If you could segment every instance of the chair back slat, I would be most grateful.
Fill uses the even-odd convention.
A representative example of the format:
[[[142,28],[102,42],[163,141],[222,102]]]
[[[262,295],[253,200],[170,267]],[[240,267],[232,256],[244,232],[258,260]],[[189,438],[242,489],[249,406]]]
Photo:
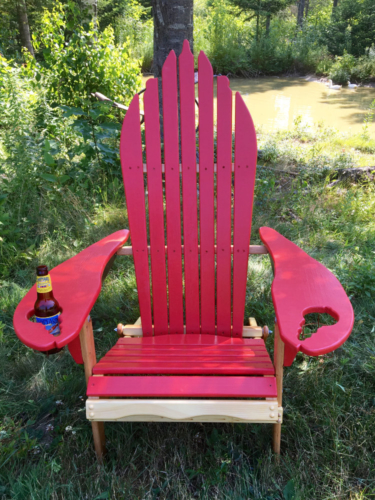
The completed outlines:
[[[166,333],[168,329],[167,291],[166,272],[163,194],[160,137],[159,105],[158,88],[158,79],[152,79],[147,82],[144,98],[145,124],[146,157],[147,163],[147,172],[149,216],[150,247],[151,261],[152,285],[154,332],[155,335]]]
[[[201,331],[208,334],[215,334],[215,267],[214,196],[214,153],[213,130],[213,74],[212,67],[205,54],[201,52],[198,59],[198,72],[199,76],[198,83],[199,113],[199,162],[200,166],[199,175],[200,241],[200,281],[201,303]]]
[[[200,328],[198,250],[197,190],[196,155],[195,114],[194,60],[193,55],[190,50],[189,43],[185,39],[182,52],[179,58],[180,102],[181,153],[182,165],[182,184],[184,261],[185,297],[186,333],[200,333]]]
[[[246,288],[251,228],[253,201],[257,155],[257,146],[255,130],[251,115],[238,91],[235,98],[235,152],[234,173],[235,185],[234,190],[233,267],[233,305],[232,336],[237,337],[242,336],[246,295]]]
[[[141,132],[138,94],[134,97],[126,114],[121,134],[120,151],[140,307],[143,335],[182,334],[186,323],[186,334],[201,333],[240,337],[243,332],[252,212],[256,169],[257,149],[255,129],[249,112],[239,93],[235,97],[234,167],[232,169],[232,112],[233,100],[228,78],[224,76],[217,77],[217,121],[216,175],[214,161],[214,89],[212,68],[205,54],[201,53],[198,59],[199,177],[197,173],[196,115],[194,74],[194,59],[186,40],[179,61],[179,83],[177,79],[177,59],[174,52],[169,53],[162,70],[163,126],[165,189],[163,183],[159,109],[158,79],[151,79],[147,82],[144,101],[147,184],[143,174]],[[151,281],[147,242],[148,228],[150,237]],[[146,212],[145,189],[148,193],[148,216]],[[152,292],[153,315],[151,309],[151,288]]]
[[[163,115],[164,137],[165,186],[166,210],[168,278],[169,318],[169,332],[183,334],[183,306],[181,232],[180,174],[179,169],[178,95],[177,88],[177,79],[176,56],[173,50],[168,56],[162,70]]]
[[[135,95],[128,109],[123,125],[120,142],[120,154],[124,184],[132,246],[133,246],[134,263],[136,274],[140,311],[143,333],[146,337],[152,335],[151,299],[150,294],[149,260],[148,257],[145,200],[143,171],[142,148],[139,113],[139,96]]]
[[[231,336],[231,330],[231,238],[231,223],[232,219],[231,215],[232,185],[232,92],[229,86],[229,81],[227,77],[220,75],[217,79],[217,224],[217,322],[218,332],[221,335]]]

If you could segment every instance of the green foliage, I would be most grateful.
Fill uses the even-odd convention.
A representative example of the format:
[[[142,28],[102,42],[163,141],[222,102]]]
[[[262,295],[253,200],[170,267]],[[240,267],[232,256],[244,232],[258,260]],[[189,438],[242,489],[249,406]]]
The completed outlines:
[[[195,50],[196,55],[205,47],[207,54],[214,68],[217,73],[233,73],[240,74],[246,71],[248,64],[246,47],[248,37],[244,14],[240,13],[238,8],[232,6],[225,0],[214,0],[212,4],[204,13],[200,11],[201,16],[203,13],[203,19],[198,22],[195,16],[195,30],[198,30],[201,34],[198,39]]]
[[[135,0],[129,0],[124,9],[122,14],[116,18],[115,25],[116,41],[121,44],[126,43],[130,50],[132,57],[141,61],[141,68],[143,72],[151,70],[153,55],[153,19],[146,17],[150,9],[143,6]]]
[[[83,99],[88,99],[93,92],[101,92],[111,99],[127,103],[135,92],[140,83],[139,74],[139,62],[131,56],[128,43],[115,44],[113,28],[109,27],[99,34],[92,26],[78,24],[80,13],[74,3],[70,2],[65,6],[59,4],[51,11],[44,11],[39,31],[34,37],[34,47],[43,54],[43,63],[39,64],[29,56],[27,62],[27,70],[30,76],[34,74],[37,81],[42,81],[47,88],[51,99],[56,103],[72,105],[80,105]]]
[[[107,103],[84,101],[85,109],[63,105],[59,107],[51,106],[48,91],[24,75],[24,71],[0,57],[0,149],[3,153],[0,169],[1,188],[0,207],[0,249],[1,255],[0,272],[5,276],[10,273],[14,263],[28,262],[37,255],[36,248],[42,235],[51,231],[51,221],[63,216],[55,207],[66,202],[72,211],[64,216],[75,225],[77,216],[74,212],[76,200],[89,190],[102,199],[102,190],[99,185],[103,186],[121,176],[119,164],[118,143],[122,115],[115,116],[111,107]],[[44,216],[48,211],[49,217]],[[92,200],[87,205],[91,206]]]
[[[350,79],[352,74],[352,71],[356,63],[356,60],[354,56],[345,52],[343,56],[337,56],[333,65],[331,66],[329,74],[330,78],[336,83],[343,85],[346,85]]]
[[[375,35],[375,12],[373,0],[341,0],[338,4],[329,23],[322,34],[325,38],[327,44],[331,53],[339,55],[343,54],[345,50],[357,57],[364,55],[365,51],[374,43]]]
[[[375,77],[375,49],[373,45],[367,52],[366,55],[356,59],[352,54],[345,52],[343,56],[336,56],[335,61],[331,66],[329,70],[329,77],[336,83],[346,85],[348,81],[355,82],[365,82],[370,80]]]

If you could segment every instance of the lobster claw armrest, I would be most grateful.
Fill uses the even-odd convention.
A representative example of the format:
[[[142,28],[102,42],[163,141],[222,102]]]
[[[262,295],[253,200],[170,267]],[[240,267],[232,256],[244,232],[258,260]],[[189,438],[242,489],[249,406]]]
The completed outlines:
[[[34,305],[37,294],[35,284],[18,305],[14,314],[13,323],[15,331],[19,339],[27,346],[39,351],[46,351],[56,348],[60,348],[68,344],[71,353],[76,362],[83,363],[78,337],[79,333],[93,306],[100,292],[102,283],[102,275],[110,259],[129,237],[129,230],[120,230],[95,243],[68,260],[59,265],[50,271],[54,294],[60,305],[62,310],[59,320],[61,333],[57,336],[50,335],[43,325],[29,321],[34,314]]]
[[[271,228],[264,227],[260,229],[260,237],[270,254],[274,263],[275,275],[272,286],[272,297],[281,338],[285,344],[285,354],[284,363],[286,367],[291,365],[298,351],[314,356],[325,354],[334,350],[344,343],[351,333],[354,322],[354,314],[352,306],[343,288],[335,276],[324,266],[308,255],[293,243]],[[338,322],[333,325],[320,327],[311,337],[304,340],[298,339],[305,321],[304,315],[311,313],[328,313]]]

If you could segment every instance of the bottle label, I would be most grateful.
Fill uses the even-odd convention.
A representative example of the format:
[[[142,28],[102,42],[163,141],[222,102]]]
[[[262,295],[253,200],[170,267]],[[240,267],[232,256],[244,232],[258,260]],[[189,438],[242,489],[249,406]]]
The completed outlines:
[[[44,325],[47,331],[51,334],[55,336],[60,334],[60,330],[58,320],[60,313],[59,313],[55,315],[47,318],[42,318],[35,316],[36,322]]]
[[[52,285],[50,276],[49,274],[45,276],[37,276],[36,280],[37,290],[38,293],[42,293],[51,292],[52,290]]]

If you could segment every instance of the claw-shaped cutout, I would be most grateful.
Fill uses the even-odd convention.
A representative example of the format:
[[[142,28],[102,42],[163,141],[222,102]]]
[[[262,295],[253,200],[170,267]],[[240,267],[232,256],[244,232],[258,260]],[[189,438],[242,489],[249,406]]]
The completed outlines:
[[[309,313],[305,314],[298,337],[300,341],[303,341],[315,334],[320,327],[325,326],[329,326],[333,325],[337,323],[337,319],[327,311],[323,312],[319,312],[309,311]]]

